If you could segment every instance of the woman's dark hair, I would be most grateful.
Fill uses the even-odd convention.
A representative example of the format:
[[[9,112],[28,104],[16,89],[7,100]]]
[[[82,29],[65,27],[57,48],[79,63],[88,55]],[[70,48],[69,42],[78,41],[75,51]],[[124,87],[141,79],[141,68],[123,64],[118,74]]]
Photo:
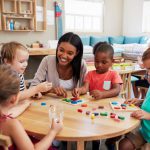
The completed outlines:
[[[20,79],[17,72],[12,69],[10,65],[7,65],[4,64],[0,65],[0,104],[1,104],[6,101],[13,95],[17,95],[19,92],[20,83]]]
[[[149,48],[143,53],[142,57],[142,61],[144,61],[148,59],[150,59],[150,48]]]
[[[76,84],[80,78],[80,72],[81,64],[83,53],[83,45],[81,40],[79,36],[78,35],[71,32],[69,32],[65,34],[59,39],[56,51],[56,60],[57,64],[58,62],[57,54],[59,45],[63,42],[67,42],[74,46],[77,50],[77,54],[74,58],[71,63],[72,64],[73,74],[73,79],[75,82]]]
[[[113,48],[109,43],[105,42],[99,42],[94,46],[93,51],[94,56],[97,52],[102,52],[109,53],[111,58],[113,58],[114,53],[114,49]]]

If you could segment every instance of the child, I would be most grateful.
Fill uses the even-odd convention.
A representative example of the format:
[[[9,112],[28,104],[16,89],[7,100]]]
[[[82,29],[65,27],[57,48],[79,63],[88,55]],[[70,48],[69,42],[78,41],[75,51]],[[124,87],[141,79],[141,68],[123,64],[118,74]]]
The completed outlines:
[[[17,42],[10,42],[3,45],[1,51],[1,55],[2,63],[6,64],[10,64],[11,65],[13,69],[17,71],[20,77],[20,96],[19,100],[23,100],[35,95],[41,92],[45,92],[51,89],[52,85],[51,83],[45,82],[41,83],[36,86],[33,87],[27,90],[24,81],[24,76],[23,74],[27,66],[28,62],[29,54],[27,48],[21,44]]]
[[[93,50],[94,56],[95,66],[96,70],[91,71],[86,75],[83,86],[79,88],[75,88],[72,93],[74,97],[79,97],[80,94],[84,94],[88,91],[90,91],[90,95],[95,99],[101,99],[106,98],[113,97],[118,95],[120,91],[122,82],[121,78],[118,73],[110,69],[111,65],[112,66],[114,50],[113,51],[113,47],[105,42],[100,42],[95,45]]]
[[[57,133],[61,130],[62,126],[62,122],[57,121],[57,122],[53,120],[51,129],[49,131],[47,135],[40,141],[34,145],[33,144],[29,138],[23,127],[20,122],[16,119],[11,119],[10,115],[8,114],[8,110],[13,107],[18,103],[19,95],[19,86],[20,80],[17,73],[9,66],[7,65],[0,65],[0,129],[1,133],[7,136],[11,136],[10,137],[12,140],[14,145],[11,146],[17,146],[13,148],[16,149],[29,150],[40,149],[45,149],[45,150],[49,148],[51,144]],[[1,146],[0,148],[1,150]]]
[[[131,114],[131,116],[137,119],[140,119],[141,121],[141,127],[135,134],[131,133],[127,134],[125,138],[124,139],[120,141],[119,145],[119,149],[122,150],[132,150],[136,149],[149,150],[150,148],[150,113],[150,88],[149,88],[145,98],[144,102],[140,100],[135,99],[131,100],[128,100],[125,102],[130,104],[133,103],[137,105],[141,105],[139,104],[142,103],[141,110],[135,111]],[[148,70],[147,71],[146,77],[148,82],[150,83],[150,48],[148,48],[143,54],[142,59],[144,67]]]
[[[118,95],[120,91],[122,82],[121,78],[118,73],[112,70],[110,70],[111,65],[112,66],[114,50],[113,51],[113,47],[105,42],[100,42],[95,45],[93,50],[94,56],[95,66],[96,70],[91,71],[86,75],[83,86],[79,88],[75,88],[72,93],[73,96],[78,97],[79,97],[80,94],[84,94],[88,91],[90,91],[90,95],[96,100],[106,98],[113,97]],[[93,150],[98,150],[99,148],[99,141],[94,141],[93,144]]]

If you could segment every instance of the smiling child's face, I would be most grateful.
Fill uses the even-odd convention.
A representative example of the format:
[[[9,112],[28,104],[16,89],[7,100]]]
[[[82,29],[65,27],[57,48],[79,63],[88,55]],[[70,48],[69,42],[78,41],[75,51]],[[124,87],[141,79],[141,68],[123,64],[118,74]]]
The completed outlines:
[[[29,54],[27,51],[21,50],[17,50],[16,53],[15,57],[12,63],[11,64],[14,69],[15,70],[19,73],[23,74],[28,64]]]
[[[96,52],[95,56],[94,60],[95,58],[95,64],[96,72],[100,74],[107,72],[112,65],[112,61],[113,61],[109,53],[110,52]]]

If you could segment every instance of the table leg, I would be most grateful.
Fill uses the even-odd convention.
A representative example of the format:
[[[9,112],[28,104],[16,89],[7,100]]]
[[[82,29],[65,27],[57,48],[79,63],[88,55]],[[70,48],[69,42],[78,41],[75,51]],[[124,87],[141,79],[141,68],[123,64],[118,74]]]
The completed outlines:
[[[77,141],[77,150],[84,150],[84,141]]]
[[[67,144],[67,150],[71,150],[71,145],[72,143],[68,141]]]

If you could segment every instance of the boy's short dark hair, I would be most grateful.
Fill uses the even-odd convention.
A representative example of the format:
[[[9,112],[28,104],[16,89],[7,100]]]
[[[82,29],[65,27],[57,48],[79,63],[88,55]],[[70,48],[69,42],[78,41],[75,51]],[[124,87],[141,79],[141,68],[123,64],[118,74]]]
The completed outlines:
[[[93,51],[94,56],[97,52],[105,52],[108,53],[106,52],[110,53],[110,57],[113,58],[114,53],[114,49],[113,48],[109,43],[105,42],[99,42],[94,46]]]
[[[143,53],[142,57],[142,61],[144,61],[148,59],[150,59],[150,48],[149,48]]]

